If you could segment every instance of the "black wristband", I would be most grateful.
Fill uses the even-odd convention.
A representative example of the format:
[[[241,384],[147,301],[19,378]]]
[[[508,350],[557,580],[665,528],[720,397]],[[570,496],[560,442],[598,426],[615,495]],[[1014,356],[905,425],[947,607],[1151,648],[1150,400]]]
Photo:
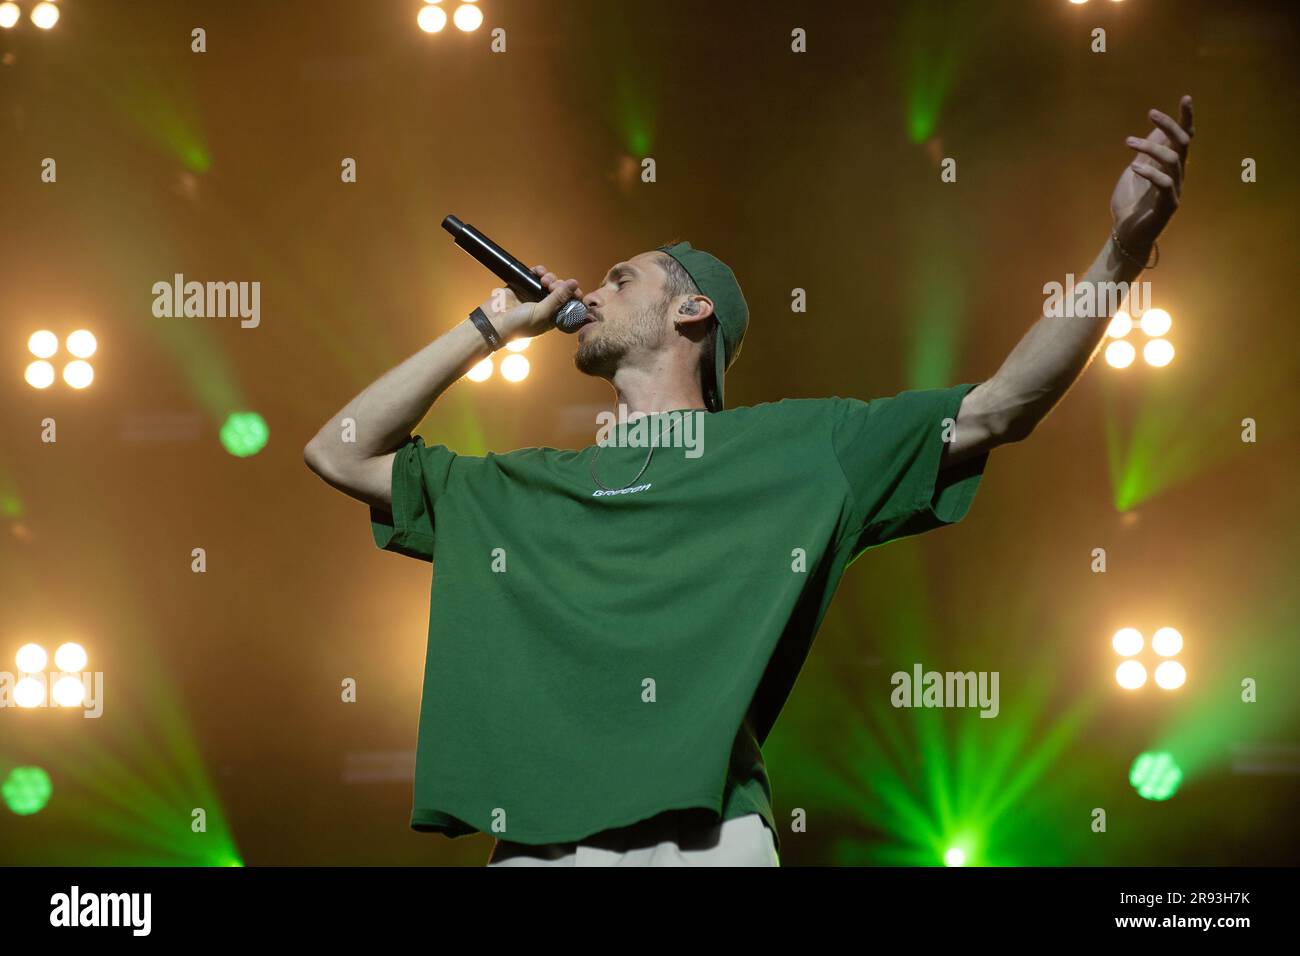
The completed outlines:
[[[476,307],[469,317],[488,343],[490,352],[494,352],[502,347],[502,339],[490,322],[481,307]]]

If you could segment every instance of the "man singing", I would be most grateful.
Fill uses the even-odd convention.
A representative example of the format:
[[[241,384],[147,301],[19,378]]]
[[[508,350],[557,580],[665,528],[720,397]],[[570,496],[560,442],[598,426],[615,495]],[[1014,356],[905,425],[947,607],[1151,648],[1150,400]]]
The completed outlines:
[[[867,548],[962,520],[971,505],[991,449],[1027,437],[1094,358],[1113,309],[1100,295],[1097,309],[1046,310],[990,379],[875,399],[789,399],[730,409],[724,403],[724,373],[736,358],[748,326],[748,308],[732,271],[715,257],[681,241],[619,261],[590,294],[538,266],[547,298],[523,305],[501,289],[465,320],[367,387],[320,430],[304,450],[307,465],[331,485],[368,505],[377,546],[433,563],[429,634],[419,727],[412,828],[455,836],[482,831],[497,838],[489,865],[777,865],[780,841],[761,749],[791,689],[846,567]],[[445,389],[505,342],[550,331],[557,309],[576,295],[588,307],[590,320],[577,334],[576,366],[612,384],[619,408],[613,433],[580,451],[536,447],[470,457],[410,435]],[[1113,229],[1077,287],[1134,281],[1178,204],[1193,121],[1191,97],[1182,97],[1179,121],[1152,109],[1150,134],[1125,140],[1135,154],[1111,196]]]

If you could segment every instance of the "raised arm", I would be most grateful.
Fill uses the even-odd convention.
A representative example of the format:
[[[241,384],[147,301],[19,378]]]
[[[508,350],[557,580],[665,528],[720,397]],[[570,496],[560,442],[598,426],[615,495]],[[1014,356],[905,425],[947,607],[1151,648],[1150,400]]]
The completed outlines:
[[[941,465],[951,465],[1005,443],[1022,440],[1032,432],[1095,357],[1112,314],[1109,297],[1101,293],[1092,297],[1097,307],[1092,315],[1041,316],[1015,347],[996,373],[965,395],[957,417],[954,440],[945,446]],[[1125,143],[1138,153],[1121,176],[1110,199],[1114,230],[1076,289],[1093,282],[1095,290],[1103,283],[1132,282],[1139,276],[1155,242],[1179,204],[1188,149],[1193,133],[1193,107],[1190,95],[1180,101],[1180,122],[1153,108],[1148,115],[1156,126],[1144,140],[1130,135]]]
[[[387,509],[391,507],[391,476],[393,455],[427,413],[438,397],[475,364],[490,354],[486,341],[468,318],[392,369],[352,399],[318,431],[304,449],[304,459],[308,467],[333,487],[365,503]],[[575,280],[560,280],[541,265],[534,268],[549,293],[541,303],[520,303],[509,290],[497,290],[481,307],[503,340],[538,335],[553,327],[553,314],[572,297],[581,293]]]

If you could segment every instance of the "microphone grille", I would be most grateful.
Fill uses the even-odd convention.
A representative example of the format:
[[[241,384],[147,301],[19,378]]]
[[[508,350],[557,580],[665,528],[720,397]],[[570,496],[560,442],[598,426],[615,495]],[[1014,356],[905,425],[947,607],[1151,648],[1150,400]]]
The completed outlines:
[[[559,309],[554,319],[555,326],[561,331],[567,333],[574,333],[587,321],[587,310],[584,304],[573,298]]]

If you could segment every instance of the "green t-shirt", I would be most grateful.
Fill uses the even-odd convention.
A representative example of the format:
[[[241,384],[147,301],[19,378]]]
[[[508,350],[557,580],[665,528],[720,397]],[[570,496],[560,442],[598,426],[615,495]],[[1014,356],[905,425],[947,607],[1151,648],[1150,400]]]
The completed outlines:
[[[397,451],[392,470],[392,511],[370,510],[376,546],[433,563],[429,633],[418,736],[412,828],[457,836],[478,831],[526,844],[572,842],[673,809],[706,808],[724,819],[758,811],[780,841],[771,808],[771,789],[759,750],[787,699],[845,567],[869,547],[962,519],[982,478],[986,455],[940,472],[940,453],[969,384],[878,399],[790,399],[716,412],[662,412],[617,427],[623,442],[573,451],[543,447],[468,457],[412,437]],[[660,441],[643,473],[649,445]]]

